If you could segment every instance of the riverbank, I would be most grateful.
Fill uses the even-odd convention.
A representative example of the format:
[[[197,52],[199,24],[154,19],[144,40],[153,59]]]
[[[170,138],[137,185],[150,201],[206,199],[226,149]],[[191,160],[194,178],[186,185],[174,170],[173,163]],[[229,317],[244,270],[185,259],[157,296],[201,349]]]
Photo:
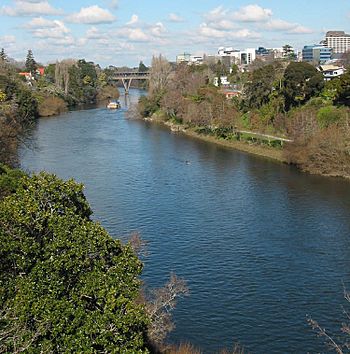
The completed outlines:
[[[187,127],[183,125],[179,124],[175,124],[169,121],[165,121],[156,116],[152,116],[151,118],[143,118],[143,120],[148,121],[159,124],[165,125],[174,133],[184,134],[191,137],[219,145],[224,147],[241,151],[280,162],[283,163],[287,163],[287,161],[283,154],[283,150],[263,145],[259,145],[247,142],[247,141],[230,140],[222,139],[212,136],[199,133],[195,128]]]

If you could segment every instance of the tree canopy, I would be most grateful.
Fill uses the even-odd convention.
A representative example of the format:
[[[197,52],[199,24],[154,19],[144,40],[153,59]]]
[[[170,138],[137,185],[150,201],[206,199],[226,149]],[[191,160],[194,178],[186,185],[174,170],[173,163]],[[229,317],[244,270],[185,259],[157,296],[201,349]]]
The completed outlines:
[[[313,96],[321,92],[321,91],[324,86],[324,79],[322,74],[318,72],[316,68],[310,64],[305,62],[291,62],[286,69],[284,73],[284,92],[286,107],[288,109],[292,106],[296,106],[302,103],[304,103]]]
[[[32,353],[53,352],[108,352],[112,353],[129,352],[136,353],[147,352],[145,342],[148,319],[142,305],[136,303],[140,284],[139,275],[142,269],[142,264],[134,254],[129,245],[123,245],[117,240],[112,239],[100,225],[90,220],[91,210],[83,194],[83,186],[71,180],[65,182],[50,174],[42,173],[31,177],[23,177],[16,187],[16,192],[4,198],[0,203],[0,332],[1,339],[0,352],[18,352],[28,350]]]

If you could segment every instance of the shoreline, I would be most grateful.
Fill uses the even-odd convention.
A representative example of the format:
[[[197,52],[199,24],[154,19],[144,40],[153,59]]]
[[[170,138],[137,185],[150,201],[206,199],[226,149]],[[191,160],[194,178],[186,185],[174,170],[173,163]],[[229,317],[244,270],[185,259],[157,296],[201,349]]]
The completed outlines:
[[[173,132],[182,134],[204,141],[216,144],[230,149],[248,153],[278,162],[287,164],[287,161],[283,155],[283,151],[271,147],[259,145],[249,144],[248,142],[219,139],[213,136],[205,135],[198,133],[192,128],[186,128],[182,125],[175,124],[170,122],[168,122],[155,118],[142,118],[142,120],[163,125],[169,128]]]
[[[259,145],[249,144],[248,142],[240,141],[230,141],[222,139],[219,139],[213,136],[205,135],[198,133],[192,128],[187,128],[180,124],[176,124],[168,121],[164,121],[156,117],[149,118],[140,118],[143,120],[162,125],[168,127],[173,133],[177,134],[181,133],[190,137],[225,147],[229,149],[244,152],[250,154],[279,163],[290,165],[283,154],[283,150],[279,150],[271,147]],[[310,175],[320,176],[330,178],[339,178],[350,182],[350,177],[346,175],[319,173],[301,169],[300,167],[296,166],[301,173],[306,173]]]

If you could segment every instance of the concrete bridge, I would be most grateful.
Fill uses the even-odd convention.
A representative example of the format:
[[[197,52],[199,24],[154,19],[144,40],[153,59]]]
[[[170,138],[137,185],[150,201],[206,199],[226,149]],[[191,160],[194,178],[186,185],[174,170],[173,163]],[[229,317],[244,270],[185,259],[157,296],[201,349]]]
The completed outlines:
[[[117,81],[121,80],[125,91],[125,94],[128,94],[132,80],[145,80],[149,79],[149,72],[117,72],[112,78],[111,76],[111,80],[116,81]]]

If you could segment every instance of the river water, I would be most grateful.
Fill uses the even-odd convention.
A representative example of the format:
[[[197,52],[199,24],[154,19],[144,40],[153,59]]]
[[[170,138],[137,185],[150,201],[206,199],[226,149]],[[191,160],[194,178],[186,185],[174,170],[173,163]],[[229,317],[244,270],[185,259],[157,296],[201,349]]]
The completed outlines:
[[[150,286],[160,286],[165,283],[172,271],[187,280],[191,295],[180,300],[174,314],[176,326],[168,340],[175,343],[189,341],[210,354],[223,347],[230,348],[238,341],[251,353],[305,353],[328,352],[326,348],[307,323],[307,316],[311,317],[337,337],[343,318],[342,306],[348,306],[343,296],[343,287],[350,284],[350,183],[342,180],[303,174],[292,167],[170,132],[166,127],[142,121],[126,119],[125,114],[131,102],[137,101],[140,91],[133,90],[120,111],[108,111],[104,107],[71,112],[57,117],[41,119],[31,134],[35,150],[24,145],[21,151],[21,167],[31,171],[48,170],[63,178],[73,177],[86,185],[86,194],[94,211],[94,217],[115,237],[124,237],[131,232],[138,231],[149,242],[143,277]]]

